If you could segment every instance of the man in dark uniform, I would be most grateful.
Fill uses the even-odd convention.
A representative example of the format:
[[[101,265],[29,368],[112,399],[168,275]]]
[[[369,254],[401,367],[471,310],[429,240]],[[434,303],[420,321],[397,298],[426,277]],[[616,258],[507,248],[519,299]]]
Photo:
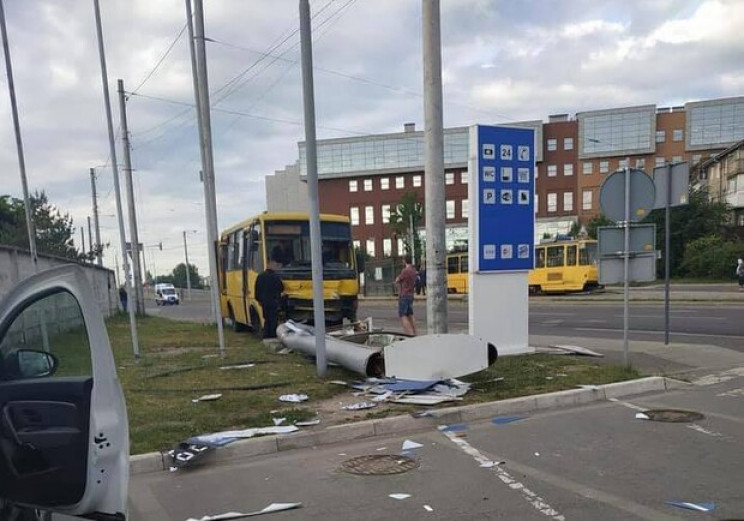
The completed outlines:
[[[262,307],[264,318],[263,338],[276,338],[276,331],[278,324],[278,316],[282,293],[284,290],[283,282],[276,272],[278,262],[273,256],[268,264],[267,269],[256,278],[255,290],[256,298]]]

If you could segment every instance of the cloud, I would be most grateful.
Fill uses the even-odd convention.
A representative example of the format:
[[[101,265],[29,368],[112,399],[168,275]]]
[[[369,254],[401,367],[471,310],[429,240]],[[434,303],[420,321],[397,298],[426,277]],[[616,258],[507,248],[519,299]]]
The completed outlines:
[[[441,2],[445,126],[544,118],[551,114],[648,103],[678,104],[688,100],[740,95],[744,86],[744,43],[739,34],[744,24],[744,3],[734,0],[661,0],[650,2],[575,0],[526,0],[518,2],[461,0]],[[183,259],[182,230],[197,229],[201,233],[189,237],[189,256],[203,274],[207,272],[203,196],[189,52],[184,32],[185,8],[182,0],[106,0],[101,6],[114,124],[118,130],[119,110],[115,79],[123,77],[127,91],[138,90],[127,102],[141,242],[147,245],[148,260],[164,273]],[[97,167],[104,240],[112,244],[105,262],[111,267],[119,242],[113,186],[92,4],[75,0],[39,0],[5,3],[30,187],[46,190],[53,203],[73,216],[76,226],[84,226],[91,209],[89,167]],[[297,0],[224,0],[205,4],[209,78],[214,106],[212,119],[219,219],[221,228],[265,209],[264,176],[297,160],[297,142],[304,140]],[[344,0],[312,1],[317,131],[319,139],[398,131],[410,120],[423,129],[422,15],[420,2]],[[0,159],[4,192],[19,197],[21,192],[8,96],[0,94]],[[121,142],[117,142],[117,160],[122,163]]]

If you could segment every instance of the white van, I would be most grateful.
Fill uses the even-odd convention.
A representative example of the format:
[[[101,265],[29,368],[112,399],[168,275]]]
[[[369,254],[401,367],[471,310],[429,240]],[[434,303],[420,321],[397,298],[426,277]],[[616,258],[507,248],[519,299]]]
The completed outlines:
[[[179,305],[180,301],[179,297],[173,284],[167,283],[157,283],[155,286],[155,297],[156,305]]]

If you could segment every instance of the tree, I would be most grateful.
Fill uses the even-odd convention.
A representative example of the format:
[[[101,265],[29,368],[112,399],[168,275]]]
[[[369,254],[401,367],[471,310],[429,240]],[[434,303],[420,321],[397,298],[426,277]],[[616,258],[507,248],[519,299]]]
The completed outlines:
[[[423,218],[424,207],[422,203],[418,202],[416,192],[408,192],[402,196],[400,202],[391,209],[389,220],[390,227],[394,235],[404,240],[403,241],[406,253],[412,255],[418,263],[422,261],[422,242],[417,229],[418,225]],[[413,244],[411,244],[411,227],[413,227]]]
[[[615,224],[614,222],[602,214],[594,217],[586,223],[586,227],[587,233],[589,237],[596,240],[598,237],[598,233],[597,228],[604,226],[610,226]]]
[[[680,271],[682,275],[690,277],[721,279],[730,279],[734,277],[737,258],[741,258],[744,251],[744,241],[738,240],[727,240],[718,235],[709,235],[690,242],[685,249],[683,258],[680,264]]]
[[[705,191],[699,189],[690,191],[688,204],[671,208],[670,215],[670,277],[684,275],[681,265],[684,258],[686,246],[693,242],[706,236],[717,235],[729,240],[729,211],[725,203],[710,201]],[[657,249],[663,249],[664,241],[664,229],[665,209],[659,209],[651,212],[644,222],[656,224],[656,234]],[[657,265],[663,274],[663,259]]]
[[[173,269],[172,276],[174,286],[182,288],[187,288],[186,263],[180,263]],[[201,277],[199,276],[197,267],[189,262],[189,276],[191,287],[198,289],[202,288]]]
[[[80,253],[75,248],[73,238],[73,222],[69,214],[63,214],[53,205],[49,203],[48,198],[44,191],[38,192],[29,195],[31,211],[34,220],[36,244],[38,253],[45,253],[78,260],[87,257],[84,252]],[[0,243],[27,249],[30,249],[26,224],[24,201],[7,195],[0,197]]]

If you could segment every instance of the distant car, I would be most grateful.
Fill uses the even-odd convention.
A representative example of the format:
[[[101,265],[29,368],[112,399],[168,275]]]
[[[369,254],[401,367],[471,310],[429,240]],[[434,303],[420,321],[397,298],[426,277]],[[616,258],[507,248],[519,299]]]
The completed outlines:
[[[180,300],[175,288],[172,284],[162,283],[155,284],[155,297],[156,305],[180,305]]]
[[[82,268],[74,265],[65,265],[41,272],[20,282],[0,304],[0,462],[0,519],[45,520],[52,513],[96,519],[126,520],[129,461],[129,433],[126,407],[102,314]]]

